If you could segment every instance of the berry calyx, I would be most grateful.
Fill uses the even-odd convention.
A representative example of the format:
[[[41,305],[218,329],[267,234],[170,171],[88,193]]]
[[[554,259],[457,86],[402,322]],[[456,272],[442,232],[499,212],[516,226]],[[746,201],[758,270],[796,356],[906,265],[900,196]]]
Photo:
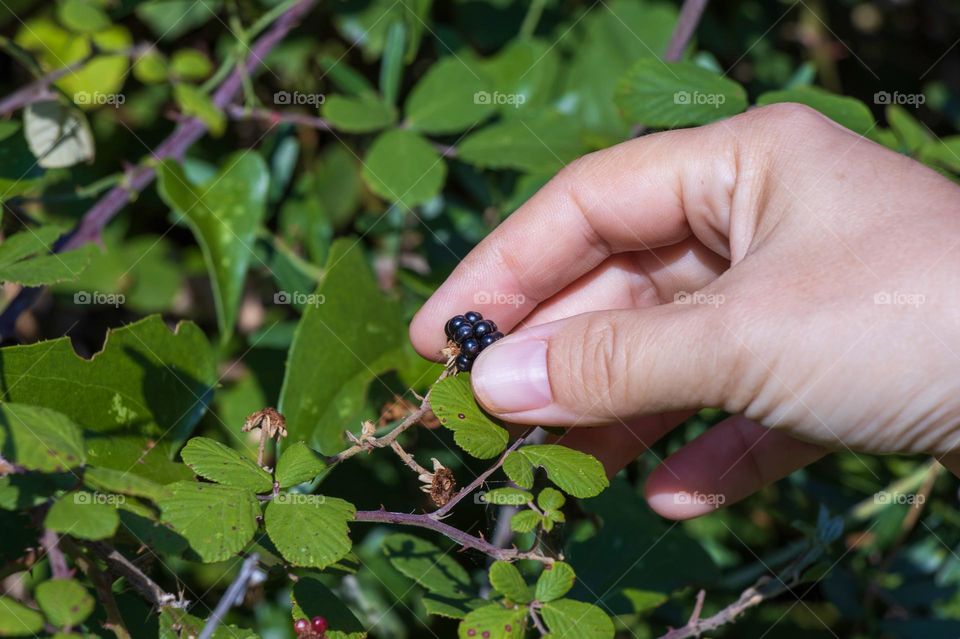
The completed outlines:
[[[305,634],[311,630],[311,623],[306,619],[300,618],[302,619],[297,619],[294,623],[294,629],[297,635],[301,635]]]
[[[316,616],[311,619],[310,625],[314,633],[318,634],[322,636],[326,632],[328,628],[328,624],[324,617],[320,616]]]
[[[461,315],[456,315],[447,321],[444,328],[447,338],[456,344],[459,349],[452,351],[457,354],[454,362],[456,369],[461,372],[467,372],[472,368],[472,364],[476,357],[486,348],[504,336],[502,332],[498,331],[496,323],[492,320],[483,318],[481,314],[475,311],[469,311]]]

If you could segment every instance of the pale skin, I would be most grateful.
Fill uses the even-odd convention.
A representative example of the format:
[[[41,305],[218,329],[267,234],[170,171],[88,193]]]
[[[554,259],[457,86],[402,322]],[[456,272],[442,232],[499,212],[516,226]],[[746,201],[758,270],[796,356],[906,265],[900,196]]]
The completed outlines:
[[[410,337],[420,354],[436,359],[445,342],[444,320],[472,308],[495,320],[508,335],[477,358],[471,377],[476,398],[491,413],[512,423],[572,427],[561,441],[596,455],[613,474],[700,407],[719,407],[734,414],[662,462],[647,480],[646,493],[652,509],[677,520],[713,511],[716,500],[696,503],[676,497],[681,493],[721,494],[727,506],[833,451],[931,454],[956,473],[960,468],[960,188],[931,169],[854,134],[804,106],[785,104],[761,108],[705,127],[649,135],[585,156],[567,167],[469,253],[413,320]],[[477,305],[488,294],[494,303]]]

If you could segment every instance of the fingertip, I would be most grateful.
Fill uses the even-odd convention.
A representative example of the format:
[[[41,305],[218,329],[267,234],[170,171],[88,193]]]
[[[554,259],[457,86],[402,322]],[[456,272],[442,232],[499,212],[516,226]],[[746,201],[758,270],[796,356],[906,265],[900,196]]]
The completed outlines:
[[[671,473],[666,464],[661,464],[650,474],[645,487],[645,493],[647,501],[652,510],[663,517],[674,520],[685,520],[695,518],[713,512],[726,503],[726,496],[720,493],[704,492],[697,490],[692,490]]]
[[[439,325],[427,311],[426,303],[414,316],[410,324],[408,331],[409,338],[416,352],[423,357],[435,361],[441,361],[442,357],[440,350],[445,346],[446,342],[443,330],[443,324]]]

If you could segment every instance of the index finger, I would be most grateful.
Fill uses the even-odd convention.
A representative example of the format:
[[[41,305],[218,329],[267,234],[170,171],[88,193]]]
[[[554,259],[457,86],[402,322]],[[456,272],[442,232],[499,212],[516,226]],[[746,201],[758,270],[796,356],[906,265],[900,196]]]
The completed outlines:
[[[566,167],[470,252],[416,315],[409,329],[413,346],[424,357],[436,358],[445,343],[443,327],[448,318],[473,309],[494,320],[504,332],[517,324],[540,303],[591,270],[613,253],[656,248],[684,240],[698,224],[716,228],[717,218],[725,216],[736,175],[733,149],[727,141],[727,129],[710,126],[698,129],[668,132],[643,137],[582,157]]]

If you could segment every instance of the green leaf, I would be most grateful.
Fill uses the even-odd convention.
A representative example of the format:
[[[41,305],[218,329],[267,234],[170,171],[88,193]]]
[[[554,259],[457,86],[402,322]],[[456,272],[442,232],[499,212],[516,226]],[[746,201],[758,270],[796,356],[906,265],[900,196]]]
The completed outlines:
[[[540,575],[535,587],[535,596],[538,601],[547,602],[556,600],[564,596],[573,587],[575,580],[575,572],[569,564],[558,561],[551,565],[545,565],[543,571]]]
[[[934,137],[923,124],[901,106],[895,104],[887,105],[886,112],[887,121],[902,145],[909,154],[916,154],[924,147],[934,141]]]
[[[540,514],[532,510],[521,510],[513,515],[510,522],[511,528],[514,532],[523,533],[531,532],[537,528],[542,522],[542,518]]]
[[[868,107],[863,103],[855,98],[837,95],[815,87],[797,87],[792,89],[766,92],[757,99],[757,106],[764,106],[775,103],[792,102],[803,104],[812,108],[841,125],[860,135],[868,135],[875,127],[875,121]]]
[[[233,332],[244,282],[253,251],[256,235],[265,216],[269,179],[266,163],[257,152],[243,151],[228,155],[218,172],[202,185],[191,184],[181,166],[171,161],[164,162],[158,172],[158,191],[165,202],[187,220],[202,250],[213,287],[222,342],[227,341]]]
[[[92,244],[75,250],[57,254],[51,253],[54,244],[63,230],[54,226],[45,226],[35,229],[26,229],[8,237],[0,246],[0,281],[17,283],[29,286],[36,286],[76,279],[87,266],[95,248]]]
[[[402,574],[411,579],[434,594],[456,599],[473,599],[475,594],[469,574],[449,553],[443,551],[431,542],[406,533],[398,533],[390,535],[383,540],[382,545],[384,552],[392,565]]]
[[[582,138],[579,125],[569,117],[553,112],[544,112],[533,116],[520,116],[493,124],[469,135],[457,146],[458,158],[482,168],[513,169],[530,172],[554,173],[587,150]]]
[[[59,533],[82,539],[95,540],[110,538],[116,533],[119,522],[119,516],[116,507],[106,502],[102,496],[80,491],[65,494],[55,501],[45,517],[44,527]]]
[[[152,48],[147,51],[137,56],[133,63],[132,73],[135,78],[145,84],[156,84],[168,81],[169,73],[167,61],[161,52]]]
[[[1,403],[0,408],[0,450],[5,459],[28,470],[44,472],[61,472],[83,465],[86,460],[83,436],[80,428],[63,414],[47,408],[11,403]]]
[[[507,455],[505,459],[502,467],[507,476],[520,487],[529,489],[533,487],[534,481],[534,469],[524,456],[515,451]]]
[[[542,616],[552,639],[613,639],[615,633],[614,624],[608,615],[597,606],[569,599],[564,599],[543,604],[541,611]]]
[[[270,502],[265,513],[266,529],[277,548],[288,562],[297,566],[324,568],[337,562],[349,553],[352,546],[349,536],[348,522],[352,520],[356,512],[354,506],[346,501],[321,495],[311,495],[292,493],[281,493]]]
[[[347,606],[326,586],[318,579],[312,576],[307,576],[298,580],[292,588],[291,597],[294,605],[293,612],[294,620],[301,618],[311,619],[315,616],[321,616],[327,621],[328,627],[325,639],[362,639],[367,636],[364,627]]]
[[[484,606],[488,604],[486,600],[475,598],[451,598],[429,593],[425,593],[421,598],[425,610],[427,614],[454,619],[462,619],[473,610]]]
[[[159,628],[158,639],[183,639],[189,637],[199,637],[207,622],[182,610],[170,607],[161,609],[159,620]],[[258,635],[252,631],[229,624],[221,623],[213,633],[211,639],[260,639]]]
[[[95,4],[88,0],[65,0],[57,4],[57,17],[63,25],[74,32],[83,33],[91,33],[103,30],[111,26],[110,18]]]
[[[25,606],[10,597],[0,596],[0,636],[8,637],[29,636],[35,636],[43,630],[44,624],[44,618],[40,613]]]
[[[387,28],[386,39],[380,69],[380,90],[386,101],[390,104],[396,104],[404,66],[406,27],[402,21],[395,21]]]
[[[670,599],[667,595],[659,592],[629,588],[625,588],[622,593],[629,601],[633,609],[633,613],[640,614],[648,612],[658,607]]]
[[[658,59],[645,59],[636,63],[618,85],[616,103],[629,121],[649,127],[670,128],[704,124],[745,111],[747,104],[746,92],[739,84],[690,62],[668,63]]]
[[[496,107],[493,101],[490,84],[478,68],[473,68],[456,56],[449,56],[435,63],[413,88],[405,104],[405,119],[411,128],[430,134],[443,134],[456,133],[480,123],[492,114]]]
[[[491,586],[502,595],[511,601],[522,604],[528,604],[532,599],[530,588],[517,568],[511,563],[503,561],[496,561],[491,566],[489,572],[489,578]]]
[[[35,594],[39,606],[51,624],[57,627],[75,626],[81,623],[93,612],[95,605],[95,600],[81,584],[72,579],[55,579],[38,584]]]
[[[195,86],[178,82],[173,89],[174,98],[182,114],[187,117],[195,117],[202,121],[214,137],[219,137],[225,132],[227,120],[222,110],[214,104],[211,97]]]
[[[458,638],[463,639],[473,639],[478,636],[487,639],[521,639],[525,636],[527,608],[523,607],[508,609],[496,604],[491,604],[473,611],[467,615],[458,627]]]
[[[285,447],[278,461],[275,476],[281,488],[288,488],[314,479],[326,469],[326,464],[322,456],[302,442],[296,442]]]
[[[358,423],[358,416],[363,407],[367,386],[377,375],[397,365],[406,332],[398,305],[382,295],[356,241],[345,237],[332,244],[323,280],[315,292],[325,300],[324,304],[308,306],[299,322],[288,355],[283,386],[280,394],[279,409],[287,418],[287,428],[292,441],[303,440],[324,454],[335,454],[344,448],[344,432],[347,424]]]
[[[237,487],[188,481],[174,483],[169,486],[170,494],[156,502],[161,510],[163,520],[189,541],[191,547],[203,561],[208,563],[226,560],[244,548],[253,536],[257,526],[257,517],[260,513],[259,503],[251,491]]]
[[[33,102],[24,109],[24,133],[31,151],[37,159],[39,166],[46,168],[66,168],[82,162],[92,162],[94,155],[94,143],[93,136],[84,114],[75,108],[63,104],[57,101]]]
[[[491,90],[498,92],[498,96],[491,94],[491,101],[507,118],[526,110],[547,105],[554,91],[560,66],[559,50],[552,43],[538,39],[512,40],[493,57],[484,62],[483,68],[490,79]]]
[[[540,492],[537,498],[537,503],[542,510],[556,510],[562,508],[566,501],[566,499],[562,493],[552,488],[547,487]]]
[[[136,16],[147,25],[161,40],[170,41],[176,40],[185,33],[207,22],[216,16],[222,4],[221,0],[160,0],[152,2],[136,4]]]
[[[533,495],[529,492],[525,490],[509,487],[505,487],[477,493],[478,499],[481,503],[492,505],[525,506],[533,500]],[[522,459],[523,467],[529,469],[532,473],[532,468]]]
[[[195,49],[181,49],[174,52],[171,59],[170,69],[174,75],[182,79],[193,80],[200,80],[206,78],[213,70],[213,65],[207,56]]]
[[[163,485],[127,471],[122,471],[110,468],[86,467],[83,477],[85,483],[98,491],[125,494],[149,499],[155,501],[166,495],[167,491]]]
[[[926,143],[920,153],[920,159],[927,163],[935,164],[952,171],[956,173],[960,173],[960,136],[950,136]]]
[[[363,172],[364,179],[372,191],[386,200],[411,208],[438,196],[446,177],[446,165],[430,143],[418,134],[410,130],[395,129],[384,133],[375,139],[366,156]]]
[[[525,446],[515,451],[524,457],[530,464],[544,468],[552,482],[565,492],[579,498],[593,497],[603,491],[609,484],[602,464],[592,456],[585,453],[558,445],[545,444]]]
[[[203,437],[197,437],[190,440],[181,452],[182,459],[197,475],[215,482],[249,489],[259,493],[269,492],[273,487],[273,477],[239,452],[217,441]]]
[[[194,480],[195,475],[186,465],[172,460],[180,445],[175,445],[165,440],[157,441],[153,438],[134,435],[108,434],[99,435],[87,433],[86,445],[88,464],[92,464],[124,474],[128,474],[163,485],[163,490],[156,496],[160,497],[166,494],[165,485],[178,481]]]
[[[181,322],[173,333],[159,316],[153,316],[108,332],[103,350],[89,359],[79,358],[74,351],[69,337],[0,349],[0,379],[6,391],[5,401],[26,402],[60,411],[87,431],[104,432],[131,429],[143,435],[164,436],[164,442],[180,443],[205,412],[215,378],[213,354],[205,337],[197,326],[189,322]]]
[[[322,107],[322,115],[339,131],[350,133],[367,133],[380,130],[394,123],[397,117],[396,109],[391,105],[381,100],[378,96],[368,95],[357,97],[347,97],[339,95],[333,95],[326,98]]]
[[[468,375],[457,375],[440,380],[431,390],[431,407],[442,425],[454,432],[454,439],[458,446],[474,457],[485,459],[494,457],[502,452],[506,447],[510,435],[505,429],[493,422],[481,409],[474,398]]]

